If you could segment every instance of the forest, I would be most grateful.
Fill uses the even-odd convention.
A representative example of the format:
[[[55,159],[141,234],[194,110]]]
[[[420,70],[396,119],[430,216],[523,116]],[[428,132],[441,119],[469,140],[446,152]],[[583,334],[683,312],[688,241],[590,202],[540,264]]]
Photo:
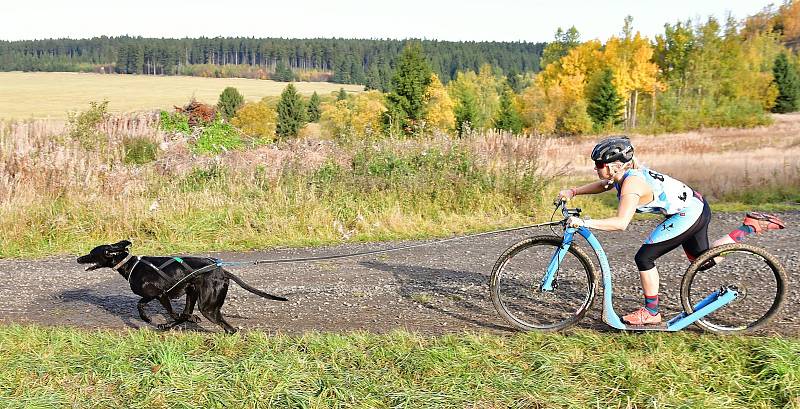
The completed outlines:
[[[136,37],[103,37],[87,39],[59,39],[20,41],[0,41],[0,71],[65,71],[163,75],[192,75],[218,77],[237,77],[271,79],[282,81],[303,80],[317,80],[366,85],[370,89],[388,90],[395,63],[407,40],[384,39],[362,40],[358,39],[208,38],[160,39]],[[447,80],[454,78],[458,71],[479,69],[481,65],[488,64],[506,71],[539,72],[541,56],[546,43],[510,42],[457,42],[422,40],[421,43],[431,65],[440,78]]]

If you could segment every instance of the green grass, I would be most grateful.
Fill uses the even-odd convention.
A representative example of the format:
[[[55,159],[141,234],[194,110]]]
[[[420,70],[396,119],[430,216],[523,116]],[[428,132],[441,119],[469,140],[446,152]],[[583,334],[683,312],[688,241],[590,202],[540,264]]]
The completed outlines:
[[[270,336],[257,331],[241,335],[182,333],[157,333],[147,330],[112,332],[10,325],[0,327],[0,407],[241,407],[312,408],[327,407],[414,408],[599,407],[780,408],[800,405],[800,342],[793,338],[721,337],[691,334],[604,334],[579,330],[570,334],[518,334],[507,336],[473,333],[428,337],[402,332],[379,335],[362,333],[286,335]]]
[[[193,97],[202,102],[215,105],[223,89],[229,86],[237,88],[245,97],[247,101],[258,101],[265,96],[278,96],[287,84],[276,81],[235,78],[203,78],[199,77],[97,74],[84,73],[0,72],[0,119],[58,118],[65,119],[68,111],[84,110],[88,101],[109,100],[109,112],[126,112],[159,109],[172,110],[174,105],[183,106]],[[359,92],[364,88],[357,85],[338,84],[323,82],[299,82],[295,84],[300,94],[310,95],[315,91],[324,96],[343,88],[349,92]]]

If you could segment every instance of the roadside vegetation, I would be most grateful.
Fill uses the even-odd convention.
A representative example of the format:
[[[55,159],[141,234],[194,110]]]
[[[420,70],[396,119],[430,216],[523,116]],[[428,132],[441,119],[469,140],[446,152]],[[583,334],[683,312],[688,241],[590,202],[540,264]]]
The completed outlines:
[[[44,121],[0,125],[0,215],[0,257],[31,257],[65,253],[77,254],[96,244],[131,238],[140,252],[184,252],[240,250],[281,246],[315,245],[342,242],[440,237],[546,220],[550,215],[550,202],[559,188],[591,180],[593,173],[587,157],[595,138],[548,138],[517,136],[501,132],[474,133],[458,139],[441,133],[422,138],[338,139],[303,137],[247,136],[223,120],[213,118],[209,124],[189,126],[189,114],[110,116],[103,112],[105,104],[95,104],[92,112],[74,116],[72,122],[62,126]],[[796,208],[800,195],[800,115],[784,115],[769,127],[749,129],[720,129],[660,136],[632,135],[643,163],[680,178],[712,199],[714,208],[738,211],[751,209],[780,210]],[[593,218],[611,213],[616,204],[611,194],[576,200]],[[269,119],[262,128],[275,129],[275,119]]]

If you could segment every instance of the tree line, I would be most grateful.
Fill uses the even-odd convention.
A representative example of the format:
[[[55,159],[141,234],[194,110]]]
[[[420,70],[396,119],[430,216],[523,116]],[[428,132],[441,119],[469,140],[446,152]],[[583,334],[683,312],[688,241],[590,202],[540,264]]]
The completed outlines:
[[[59,39],[16,41],[0,41],[0,71],[97,71],[133,74],[235,76],[270,78],[285,80],[301,79],[296,73],[317,71],[330,74],[319,78],[339,83],[365,84],[369,88],[387,91],[396,61],[407,40],[373,39],[303,39],[223,37],[209,38],[160,39],[124,36],[119,37],[102,37],[86,39]],[[420,43],[434,72],[445,81],[455,78],[458,71],[478,70],[481,65],[488,64],[503,70],[537,71],[545,43],[518,42],[478,42],[422,40]]]
[[[418,136],[440,132],[456,136],[493,129],[540,135],[571,135],[632,130],[655,133],[724,126],[745,127],[770,123],[769,112],[786,113],[800,110],[800,58],[787,41],[785,25],[771,24],[754,25],[750,17],[742,21],[729,18],[722,22],[715,18],[667,24],[663,33],[650,40],[634,30],[632,18],[627,17],[620,33],[602,42],[598,40],[581,41],[578,29],[558,30],[554,39],[543,51],[545,65],[540,73],[505,71],[489,64],[459,72],[445,84],[433,68],[420,42],[408,42],[398,59],[387,92],[370,91],[349,95],[314,97],[314,115],[309,115],[293,91],[289,93],[292,100],[280,103],[276,100],[244,104],[240,110],[231,110],[234,124],[247,133],[265,118],[294,125],[259,134],[268,140],[298,136],[305,122],[318,120],[322,131],[338,139],[369,138],[390,135]],[[794,3],[780,12],[800,10],[800,3]]]

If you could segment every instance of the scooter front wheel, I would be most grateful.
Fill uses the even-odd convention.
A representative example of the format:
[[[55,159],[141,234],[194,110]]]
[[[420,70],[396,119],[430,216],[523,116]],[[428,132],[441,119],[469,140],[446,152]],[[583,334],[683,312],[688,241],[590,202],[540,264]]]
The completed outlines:
[[[562,237],[548,235],[528,238],[510,247],[499,257],[492,271],[490,285],[492,301],[499,314],[510,324],[521,331],[555,331],[565,329],[579,321],[590,308],[595,297],[597,282],[594,266],[587,255],[573,243],[558,266],[554,279],[552,290],[543,290],[540,285],[554,255],[562,245]]]

